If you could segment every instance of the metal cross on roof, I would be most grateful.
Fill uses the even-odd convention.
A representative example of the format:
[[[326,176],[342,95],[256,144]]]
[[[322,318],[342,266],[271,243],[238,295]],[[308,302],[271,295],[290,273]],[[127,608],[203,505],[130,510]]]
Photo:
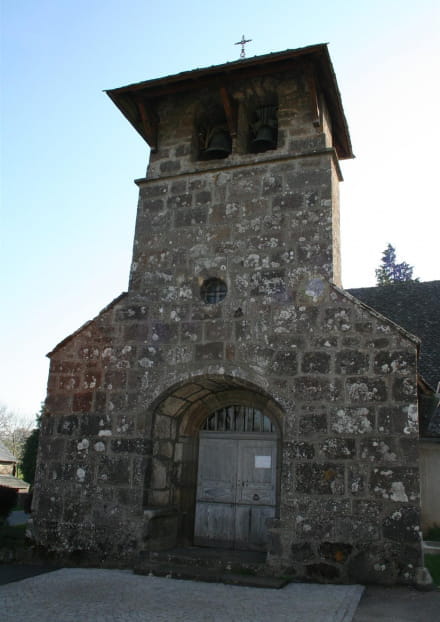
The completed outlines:
[[[245,44],[252,41],[251,39],[247,40],[246,41],[245,37],[243,33],[241,41],[235,43],[235,45],[241,45],[242,47],[241,46],[240,58],[245,58]]]

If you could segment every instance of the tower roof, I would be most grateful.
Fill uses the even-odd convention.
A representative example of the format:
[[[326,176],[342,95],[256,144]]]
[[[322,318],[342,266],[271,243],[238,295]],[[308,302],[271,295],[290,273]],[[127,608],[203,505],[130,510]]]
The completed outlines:
[[[142,137],[152,146],[152,132],[151,127],[154,122],[154,101],[164,96],[215,86],[226,88],[231,81],[286,71],[302,65],[314,73],[317,83],[324,94],[331,117],[334,132],[334,145],[339,159],[353,158],[353,154],[348,128],[334,71],[326,43],[243,59],[219,65],[187,71],[166,77],[145,81],[106,91],[108,95]]]

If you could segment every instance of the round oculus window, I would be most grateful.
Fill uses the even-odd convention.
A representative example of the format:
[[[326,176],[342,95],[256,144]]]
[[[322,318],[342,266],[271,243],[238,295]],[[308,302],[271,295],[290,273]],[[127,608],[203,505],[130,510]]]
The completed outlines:
[[[227,291],[227,287],[226,283],[222,280],[218,278],[211,278],[204,281],[201,287],[200,293],[203,301],[207,304],[215,304],[222,301],[226,297]]]

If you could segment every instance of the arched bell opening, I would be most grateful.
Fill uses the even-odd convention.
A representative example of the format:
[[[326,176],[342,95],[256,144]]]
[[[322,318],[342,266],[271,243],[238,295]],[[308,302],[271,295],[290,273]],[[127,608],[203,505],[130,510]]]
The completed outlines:
[[[279,480],[279,464],[278,460],[283,422],[283,412],[280,406],[264,391],[251,383],[236,378],[220,376],[208,376],[198,378],[170,390],[157,401],[154,408],[152,426],[153,451],[151,474],[146,484],[145,511],[174,512],[177,518],[175,545],[203,544],[199,535],[195,534],[198,482],[200,456],[214,446],[217,456],[221,456],[224,447],[235,445],[237,449],[234,459],[237,466],[244,459],[239,456],[238,445],[257,469],[273,469],[274,474],[271,480],[274,501],[271,515],[277,515]],[[211,542],[203,543],[214,546],[220,545],[229,548],[262,548],[262,544],[248,547],[241,541],[237,543],[234,539],[211,538]],[[266,440],[271,443],[270,466],[268,457]],[[236,478],[234,491],[245,480]],[[206,429],[213,426],[217,417],[217,430]],[[232,416],[231,408],[235,409],[236,417]],[[259,441],[251,450],[251,443]],[[227,419],[233,427],[228,429]]]
[[[199,110],[196,115],[195,126],[195,158],[198,160],[206,160],[223,159],[229,156],[232,151],[232,139],[225,112],[221,102],[209,99],[199,106]]]
[[[276,94],[268,92],[257,97],[249,99],[247,108],[249,129],[248,140],[248,151],[252,153],[259,153],[276,149],[278,145],[278,100]]]

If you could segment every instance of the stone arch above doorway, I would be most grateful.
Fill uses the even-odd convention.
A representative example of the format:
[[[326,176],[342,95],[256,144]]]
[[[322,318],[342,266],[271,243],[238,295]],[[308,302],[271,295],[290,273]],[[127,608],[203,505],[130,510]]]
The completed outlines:
[[[283,423],[283,410],[276,400],[263,389],[252,383],[243,379],[224,375],[208,375],[197,377],[188,381],[177,384],[165,391],[155,401],[150,410],[153,414],[153,437],[156,437],[155,430],[160,416],[169,417],[179,422],[176,431],[179,435],[193,435],[197,433],[204,419],[216,409],[233,404],[254,406],[268,414],[281,434]]]

